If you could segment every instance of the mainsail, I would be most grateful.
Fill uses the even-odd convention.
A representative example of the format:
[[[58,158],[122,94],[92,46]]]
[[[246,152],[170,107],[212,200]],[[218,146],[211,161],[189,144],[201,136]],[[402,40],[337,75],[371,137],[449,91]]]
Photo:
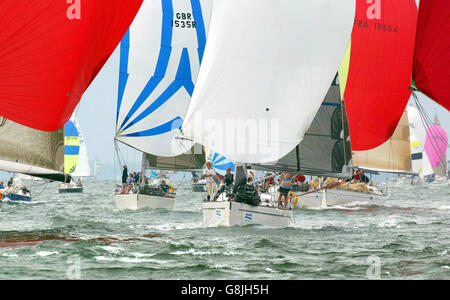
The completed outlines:
[[[64,169],[64,133],[63,129],[52,132],[46,132],[26,127],[4,118],[0,116],[0,170],[13,173],[18,173],[59,181],[64,181],[67,179],[63,173]]]
[[[195,145],[191,141],[176,139],[181,136],[180,130],[189,105],[199,71],[206,43],[206,38],[211,10],[212,0],[165,0],[159,1],[145,0],[136,18],[121,43],[121,53],[116,138],[119,141],[143,152],[162,157],[171,157],[187,153]]]
[[[348,43],[354,18],[355,5],[353,0],[338,1],[330,0],[301,1],[285,0],[278,1],[266,0],[215,0],[212,13],[209,34],[202,66],[194,93],[182,130],[185,137],[214,150],[233,161],[247,163],[268,163],[278,160],[292,151],[302,140],[317,113],[335,75]]]
[[[64,173],[69,174],[74,177],[91,177],[91,172],[89,164],[87,149],[80,127],[76,119],[73,118],[67,122],[64,128],[65,132],[65,142],[64,165]]]
[[[356,0],[356,16],[350,45],[343,63],[340,68],[341,86],[348,115],[351,139],[352,149],[359,151],[372,149],[382,144],[389,139],[396,128],[411,94],[409,87],[411,82],[412,62],[417,14],[417,7],[414,0],[376,1]]]
[[[205,164],[205,153],[203,147],[199,146],[197,147],[193,147],[191,151],[184,154],[173,157],[169,157],[157,156],[146,153],[143,153],[142,164],[142,169],[145,170],[149,169],[162,170],[189,171],[199,171],[203,169]]]
[[[13,121],[32,128],[48,131],[58,130],[68,121],[83,94],[114,50],[135,16],[143,0],[92,0],[86,1],[76,0],[72,1],[56,0],[1,0],[0,5],[0,115]]]
[[[386,142],[380,146],[374,149],[366,151],[353,151],[352,157],[353,161],[353,165],[363,169],[380,172],[397,173],[412,173],[412,169],[410,143],[410,136],[408,114],[406,110],[405,110],[399,123],[391,138]]]
[[[443,106],[448,110],[450,110],[450,45],[450,24],[449,20],[450,8],[450,1],[444,0],[422,1],[419,6],[419,15],[417,29],[414,62],[413,77],[417,88],[422,92]]]
[[[346,142],[343,123],[345,125],[345,111],[342,110],[343,107],[340,96],[339,79],[337,75],[315,118],[301,143],[290,153],[275,163],[269,164],[252,164],[251,168],[258,170],[289,172],[299,173],[318,176],[337,177],[341,178],[350,176],[345,172],[344,168],[348,163],[349,159],[346,155],[347,150],[351,153],[350,149],[345,149],[350,146]]]

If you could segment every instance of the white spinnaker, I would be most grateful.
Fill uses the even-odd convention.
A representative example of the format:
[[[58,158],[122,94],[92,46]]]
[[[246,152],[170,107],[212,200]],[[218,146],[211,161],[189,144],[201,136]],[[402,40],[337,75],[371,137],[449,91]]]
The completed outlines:
[[[78,159],[77,164],[75,170],[71,175],[71,176],[76,177],[88,177],[92,176],[91,174],[91,170],[89,164],[89,160],[88,156],[87,147],[80,127],[79,124],[76,119],[71,119],[77,129],[80,142],[80,150]]]
[[[355,16],[355,0],[318,0],[310,1],[286,0],[215,0],[212,15],[205,55],[193,97],[183,127],[184,136],[198,143],[213,149],[230,160],[249,163],[266,163],[273,162],[285,156],[300,143],[319,109],[345,53],[350,38]]]
[[[420,113],[417,108],[409,105],[407,108],[408,117],[410,125],[411,141],[411,150],[412,154],[422,152],[422,159],[416,160],[413,159],[412,162],[413,172],[418,174],[422,178],[434,174],[433,169],[426,152],[424,149],[424,147],[426,140],[426,129]]]
[[[116,139],[146,153],[158,156],[170,157],[185,153],[192,148],[193,142],[178,139],[181,135],[179,130],[187,111],[198,74],[205,46],[213,0],[145,0],[127,35],[122,42],[121,49],[121,73],[128,73],[128,79],[121,83],[125,85],[122,101],[119,94],[119,108]]]

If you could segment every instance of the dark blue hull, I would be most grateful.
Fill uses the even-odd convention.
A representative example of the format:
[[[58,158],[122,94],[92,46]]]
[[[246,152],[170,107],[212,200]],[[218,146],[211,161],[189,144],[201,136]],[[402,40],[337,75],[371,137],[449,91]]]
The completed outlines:
[[[20,195],[16,194],[4,194],[2,198],[2,200],[3,200],[7,199],[8,201],[17,202],[31,202],[32,198],[31,196]]]

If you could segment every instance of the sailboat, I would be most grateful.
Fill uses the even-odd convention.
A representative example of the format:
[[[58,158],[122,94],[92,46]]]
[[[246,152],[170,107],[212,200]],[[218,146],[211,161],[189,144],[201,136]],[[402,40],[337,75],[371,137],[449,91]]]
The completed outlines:
[[[203,208],[204,223],[209,226],[227,226],[255,224],[280,227],[289,226],[293,216],[292,211],[258,204],[251,205],[239,200],[247,198],[255,199],[256,194],[247,188],[246,165],[272,163],[293,151],[303,139],[322,103],[344,55],[352,29],[355,9],[354,1],[328,1],[322,0],[311,2],[301,1],[239,0],[215,0],[213,8],[208,41],[198,81],[182,129],[184,137],[212,149],[236,163],[234,192],[225,201],[205,202]]]
[[[448,145],[448,137],[444,129],[440,125],[439,117],[435,114],[434,124],[427,128],[427,135],[425,145],[425,150],[430,160],[433,170],[433,175],[432,180],[443,181],[443,180],[447,181],[448,180],[447,176],[448,172],[447,158],[446,154]]]
[[[86,144],[82,134],[81,129],[76,118],[73,118],[67,122],[64,128],[65,136],[64,170],[64,173],[71,175],[72,179],[71,183],[63,183],[59,185],[58,190],[59,193],[83,193],[83,186],[81,182],[81,178],[91,176],[91,172],[89,164],[88,154]]]
[[[319,177],[316,186],[311,182],[305,185],[306,189],[295,183],[288,198],[294,208],[316,208],[348,204],[381,198],[386,195],[383,189],[375,186],[362,184],[352,185],[329,180],[324,182],[323,177],[346,179],[352,179],[352,154],[349,136],[347,117],[344,103],[341,101],[339,76],[337,74],[314,120],[301,143],[289,154],[273,164],[252,164],[251,168],[257,170],[285,172],[315,176]],[[277,199],[279,185],[275,184],[271,189],[270,193]]]
[[[116,141],[143,152],[142,171],[150,170],[191,171],[200,171],[205,163],[204,148],[190,141],[179,139],[180,131],[194,88],[205,48],[212,3],[210,0],[184,0],[180,1],[168,0],[159,1],[145,0],[136,18],[120,44],[120,68],[118,106],[116,128]],[[152,180],[146,184],[145,180],[136,185],[125,184],[115,197],[117,208],[122,209],[161,208],[171,209],[175,202],[176,188],[166,180],[165,188]]]
[[[64,133],[62,129],[52,132],[45,132],[29,128],[4,118],[0,116],[0,170],[17,174],[22,174],[54,181],[59,181],[63,182],[71,178],[64,175]],[[28,202],[32,200],[32,196],[23,182],[17,181],[1,190],[0,191],[2,201],[6,199],[12,201],[23,201]]]

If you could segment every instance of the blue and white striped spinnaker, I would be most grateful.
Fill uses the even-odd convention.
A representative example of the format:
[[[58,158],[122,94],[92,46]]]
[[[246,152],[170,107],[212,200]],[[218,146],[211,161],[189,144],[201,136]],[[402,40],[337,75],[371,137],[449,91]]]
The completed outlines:
[[[189,105],[199,71],[205,48],[210,16],[212,8],[212,0],[145,0],[136,18],[120,44],[120,71],[116,135],[116,139],[121,142],[148,154],[164,157],[178,156],[185,153],[193,147],[193,142],[179,139],[181,135],[180,131]]]
[[[235,169],[235,163],[223,156],[216,152],[212,150],[208,150],[210,151],[207,151],[207,161],[211,162],[212,166],[212,167],[217,173],[221,175],[225,175],[228,168],[230,168],[233,173]]]

